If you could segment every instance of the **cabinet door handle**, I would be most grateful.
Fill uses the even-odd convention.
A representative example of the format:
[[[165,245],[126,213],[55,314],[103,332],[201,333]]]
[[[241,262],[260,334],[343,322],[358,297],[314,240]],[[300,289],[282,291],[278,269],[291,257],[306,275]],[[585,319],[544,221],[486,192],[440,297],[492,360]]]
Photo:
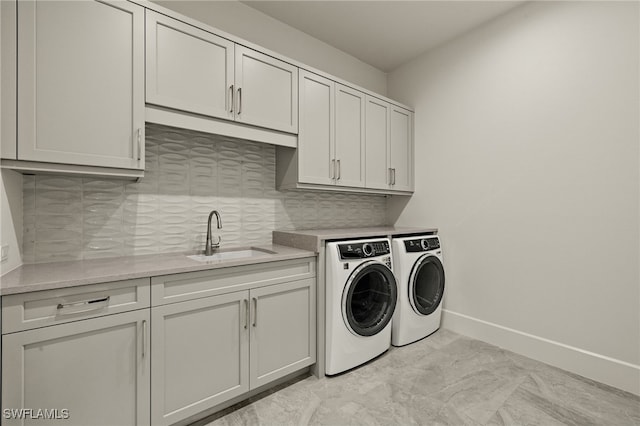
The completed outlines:
[[[393,178],[392,185],[395,185],[396,183],[396,169],[394,168],[392,169],[393,175],[392,173]]]
[[[330,179],[333,180],[335,176],[335,159],[333,159],[331,160],[330,173]]]
[[[258,309],[257,311],[258,303],[258,299],[254,297],[253,299],[254,305],[254,312],[253,327],[256,327],[257,325],[257,315]]]
[[[244,299],[245,314],[245,318],[244,329],[246,329],[248,328],[248,324],[250,320],[249,317],[250,312],[249,307],[249,303],[248,299]]]
[[[143,339],[142,354],[142,358],[146,358],[147,348],[147,341],[148,343],[147,334],[147,321],[143,319],[142,326]]]
[[[231,85],[229,89],[229,100],[230,108],[229,112],[232,113],[233,113],[234,109],[234,85]]]
[[[340,161],[342,161],[338,159],[337,161],[336,159],[337,167],[337,175],[336,179],[339,180],[341,179],[341,166]]]
[[[57,313],[61,315],[66,314],[75,314],[88,312],[101,309],[107,307],[110,299],[110,296],[100,298],[76,302],[66,303],[61,303],[57,305]],[[75,308],[79,308],[84,306],[88,307],[85,309],[72,309]],[[64,311],[68,310],[69,312]]]
[[[388,185],[392,185],[392,168],[388,168],[388,178],[387,182],[388,180]]]
[[[241,113],[242,105],[242,101],[241,88],[239,88],[237,89],[238,97],[238,105],[237,114],[240,115]]]
[[[142,157],[142,130],[143,129],[139,128],[137,130],[137,160],[140,161],[141,161]]]

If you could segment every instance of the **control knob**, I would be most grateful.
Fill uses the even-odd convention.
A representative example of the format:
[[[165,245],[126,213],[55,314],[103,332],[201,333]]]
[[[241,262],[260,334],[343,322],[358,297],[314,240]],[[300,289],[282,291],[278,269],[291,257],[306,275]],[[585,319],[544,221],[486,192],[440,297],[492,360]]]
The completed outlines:
[[[423,250],[428,250],[429,248],[429,243],[427,239],[422,239],[421,242],[421,246]]]
[[[364,243],[362,246],[362,250],[364,255],[367,256],[367,257],[372,255],[373,254],[373,250],[372,246],[368,243]]]

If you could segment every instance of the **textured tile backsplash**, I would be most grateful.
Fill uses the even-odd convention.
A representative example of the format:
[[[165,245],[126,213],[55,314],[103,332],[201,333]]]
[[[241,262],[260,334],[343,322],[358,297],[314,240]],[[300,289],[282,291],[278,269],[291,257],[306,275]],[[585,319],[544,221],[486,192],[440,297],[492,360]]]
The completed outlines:
[[[292,191],[278,192],[275,188],[275,146],[236,140],[153,125],[147,127],[145,177],[138,182],[106,179],[57,176],[25,176],[23,180],[24,206],[23,261],[28,263],[156,253],[161,252],[197,250],[204,248],[207,214],[214,208],[221,213],[223,227],[220,233],[223,247],[253,245],[271,243],[271,230],[385,225],[386,221],[386,198],[374,196]]]

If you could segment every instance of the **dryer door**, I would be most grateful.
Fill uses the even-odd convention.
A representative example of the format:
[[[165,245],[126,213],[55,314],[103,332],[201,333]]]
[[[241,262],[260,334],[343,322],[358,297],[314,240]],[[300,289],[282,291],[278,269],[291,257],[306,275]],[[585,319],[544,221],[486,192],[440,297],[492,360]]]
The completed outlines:
[[[370,261],[362,264],[355,269],[347,281],[342,298],[342,312],[345,323],[351,332],[360,336],[372,336],[384,329],[392,318],[397,300],[397,286],[395,278],[391,270],[382,263],[375,261]]]
[[[443,296],[445,281],[444,269],[441,261],[437,256],[430,254],[426,254],[420,257],[413,267],[409,281],[409,298],[414,311],[420,315],[428,315],[434,312],[441,302]]]

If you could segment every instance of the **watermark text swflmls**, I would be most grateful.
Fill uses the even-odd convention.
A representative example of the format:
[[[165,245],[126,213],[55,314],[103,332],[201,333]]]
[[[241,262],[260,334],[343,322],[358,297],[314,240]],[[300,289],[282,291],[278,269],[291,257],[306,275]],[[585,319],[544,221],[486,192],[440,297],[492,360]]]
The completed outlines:
[[[65,420],[70,418],[69,410],[65,408],[61,409],[34,409],[30,408],[10,409],[8,408],[3,410],[2,414],[5,419],[36,420]]]

